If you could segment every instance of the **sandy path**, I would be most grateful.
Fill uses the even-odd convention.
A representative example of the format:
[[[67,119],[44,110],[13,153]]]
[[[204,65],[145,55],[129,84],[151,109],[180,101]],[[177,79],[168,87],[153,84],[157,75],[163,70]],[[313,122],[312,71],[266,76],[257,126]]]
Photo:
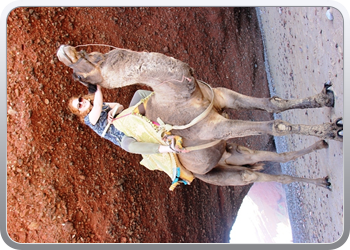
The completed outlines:
[[[332,22],[326,15],[327,7],[298,7],[282,8],[276,7],[256,9],[260,15],[262,28],[264,33],[266,51],[271,77],[271,93],[284,98],[300,98],[310,96],[319,93],[322,89],[325,82],[331,79],[336,95],[335,109],[326,108],[311,110],[297,110],[284,112],[275,117],[292,123],[311,124],[319,124],[343,116],[343,31],[343,19],[341,13],[335,9],[331,9],[334,18]],[[288,203],[289,214],[291,222],[294,242],[313,242],[332,243],[337,241],[342,236],[343,230],[343,144],[336,141],[328,141],[329,148],[310,154],[295,161],[281,165],[284,172],[295,176],[315,178],[329,176],[332,183],[332,192],[312,185],[297,183],[285,185]],[[318,138],[302,136],[288,136],[276,138],[277,150],[282,152],[301,149],[316,142]]]

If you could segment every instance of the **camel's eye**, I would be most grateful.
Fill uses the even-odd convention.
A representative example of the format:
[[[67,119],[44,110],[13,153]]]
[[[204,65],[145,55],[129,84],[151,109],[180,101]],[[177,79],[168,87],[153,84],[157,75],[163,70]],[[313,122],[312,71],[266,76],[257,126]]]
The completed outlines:
[[[83,80],[82,76],[78,75],[78,80],[81,81]]]

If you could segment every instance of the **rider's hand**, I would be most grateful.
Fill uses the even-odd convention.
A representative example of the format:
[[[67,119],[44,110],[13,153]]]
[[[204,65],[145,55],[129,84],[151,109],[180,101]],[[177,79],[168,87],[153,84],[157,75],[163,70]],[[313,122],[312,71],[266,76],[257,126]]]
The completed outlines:
[[[113,115],[113,109],[108,112],[108,116],[107,119],[109,124],[111,124],[112,123],[114,118]]]
[[[162,153],[185,153],[190,152],[184,148],[180,149],[177,147],[176,146],[175,138],[172,138],[170,145],[160,145],[159,148],[159,152]]]

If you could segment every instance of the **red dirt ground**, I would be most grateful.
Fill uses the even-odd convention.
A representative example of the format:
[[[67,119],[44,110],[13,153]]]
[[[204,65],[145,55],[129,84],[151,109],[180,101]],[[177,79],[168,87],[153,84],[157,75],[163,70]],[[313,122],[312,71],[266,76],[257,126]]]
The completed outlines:
[[[171,181],[164,173],[149,171],[139,164],[141,157],[126,152],[95,134],[70,113],[66,105],[70,96],[88,92],[84,86],[73,81],[70,69],[57,60],[56,51],[61,44],[79,45],[86,44],[106,44],[138,51],[151,51],[164,53],[186,62],[195,69],[198,77],[215,87],[224,86],[244,94],[259,97],[269,97],[264,61],[261,36],[254,8],[40,8],[16,8],[8,15],[7,47],[7,229],[12,241],[23,243],[32,242],[123,242],[228,242],[230,231],[242,201],[251,186],[239,187],[216,187],[196,180],[189,186],[177,187],[174,192],[168,191]],[[134,92],[140,85],[114,90],[104,90],[105,101],[117,101],[127,106]],[[252,138],[236,139],[239,143],[255,149],[273,150],[272,138],[267,135]],[[230,118],[257,120],[273,119],[266,113],[251,111],[240,113],[228,111]],[[108,48],[94,46],[83,49],[107,52]]]

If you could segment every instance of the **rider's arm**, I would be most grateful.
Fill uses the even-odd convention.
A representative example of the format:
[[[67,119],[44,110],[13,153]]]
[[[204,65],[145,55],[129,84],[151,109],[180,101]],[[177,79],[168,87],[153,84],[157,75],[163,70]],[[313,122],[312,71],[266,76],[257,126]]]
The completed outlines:
[[[103,97],[102,93],[101,88],[98,84],[97,86],[97,90],[95,93],[94,101],[93,103],[93,107],[90,113],[89,114],[89,119],[92,125],[95,125],[97,122],[101,114],[103,102]]]
[[[170,146],[165,145],[161,145],[157,143],[140,142],[136,141],[137,140],[132,137],[124,136],[121,142],[121,147],[126,151],[131,153],[140,154],[147,154],[168,153],[173,153],[176,152],[169,147]]]

